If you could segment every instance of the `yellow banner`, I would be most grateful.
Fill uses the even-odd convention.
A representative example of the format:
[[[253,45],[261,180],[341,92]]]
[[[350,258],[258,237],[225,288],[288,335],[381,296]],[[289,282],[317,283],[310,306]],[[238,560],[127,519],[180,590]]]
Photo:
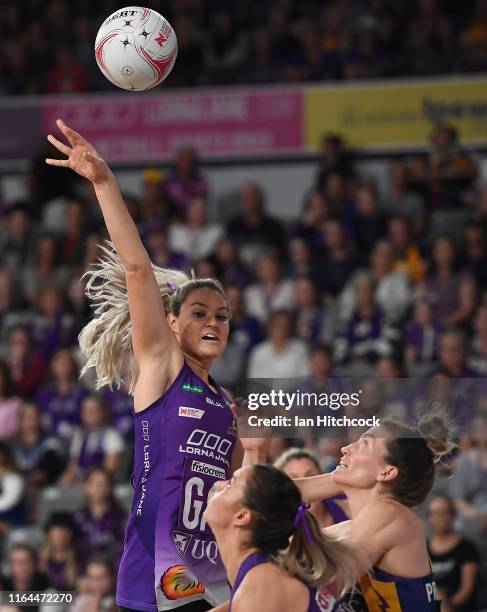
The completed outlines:
[[[487,77],[483,79],[442,80],[419,83],[415,82],[380,84],[347,85],[329,88],[317,87],[306,88],[304,92],[305,115],[305,135],[306,145],[309,150],[315,150],[318,146],[323,133],[332,132],[342,135],[350,146],[360,148],[394,148],[424,146],[428,141],[434,126],[443,123],[457,127],[462,143],[487,144]]]

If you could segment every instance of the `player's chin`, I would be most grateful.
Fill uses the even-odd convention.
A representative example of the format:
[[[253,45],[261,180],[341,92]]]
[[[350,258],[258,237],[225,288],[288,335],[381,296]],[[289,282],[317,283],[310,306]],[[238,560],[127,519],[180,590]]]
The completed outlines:
[[[225,349],[225,345],[221,342],[212,342],[204,340],[199,342],[198,350],[199,354],[207,358],[217,359],[221,356]]]

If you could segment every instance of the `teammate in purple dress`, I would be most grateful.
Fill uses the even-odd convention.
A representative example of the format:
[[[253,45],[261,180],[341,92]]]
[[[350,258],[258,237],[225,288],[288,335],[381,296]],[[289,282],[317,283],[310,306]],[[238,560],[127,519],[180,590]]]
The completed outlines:
[[[308,511],[309,505],[303,503],[300,491],[291,479],[277,468],[266,465],[253,465],[237,470],[230,481],[217,483],[204,515],[216,537],[232,588],[230,604],[219,605],[218,611],[245,612],[250,610],[272,612],[331,612],[339,595],[355,584],[361,568],[366,571],[366,565],[361,556],[353,546],[324,533],[315,517]]]
[[[118,385],[125,379],[134,398],[135,461],[133,479],[135,495],[126,530],[124,548],[118,575],[117,602],[121,609],[152,612],[159,610],[206,610],[228,597],[228,587],[216,542],[203,516],[209,491],[215,482],[227,480],[242,461],[244,447],[236,445],[236,428],[229,397],[208,375],[211,362],[224,352],[229,332],[229,307],[221,285],[213,279],[190,279],[180,271],[158,268],[152,264],[122,198],[116,179],[94,148],[80,135],[58,120],[58,126],[71,145],[66,145],[50,135],[48,139],[68,160],[46,160],[48,164],[70,168],[92,182],[115,250],[104,248],[105,257],[89,275],[86,292],[95,304],[95,317],[80,334],[80,345],[87,358],[86,368],[96,367],[98,385]],[[246,443],[244,462],[258,460],[263,449],[261,440]]]

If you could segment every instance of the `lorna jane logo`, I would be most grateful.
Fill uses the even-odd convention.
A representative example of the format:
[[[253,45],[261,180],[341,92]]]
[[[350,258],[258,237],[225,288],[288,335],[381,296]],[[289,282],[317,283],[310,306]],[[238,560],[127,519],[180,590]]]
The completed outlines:
[[[185,392],[193,393],[198,394],[202,394],[204,393],[204,389],[200,386],[194,385],[188,384],[190,383],[186,383],[181,386],[181,390]]]
[[[185,445],[179,445],[179,452],[187,454],[198,455],[196,456],[211,458],[224,463],[225,465],[229,466],[229,462],[227,456],[231,450],[233,445],[231,441],[226,438],[205,431],[200,429],[194,429],[191,433]]]

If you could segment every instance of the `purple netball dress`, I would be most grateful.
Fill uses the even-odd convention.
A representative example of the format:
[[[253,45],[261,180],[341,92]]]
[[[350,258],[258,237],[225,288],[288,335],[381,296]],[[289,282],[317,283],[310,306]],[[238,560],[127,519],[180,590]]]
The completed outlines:
[[[185,364],[174,382],[161,398],[144,410],[134,414],[135,444],[134,482],[135,494],[125,534],[124,552],[120,564],[117,587],[117,605],[143,611],[171,610],[202,598],[212,605],[225,601],[230,595],[225,572],[214,537],[203,516],[209,492],[216,481],[231,478],[231,459],[236,440],[236,426],[230,403],[220,387],[217,394]]]
[[[331,612],[335,609],[336,599],[326,587],[314,588],[308,586],[309,594],[309,603],[306,612]],[[269,562],[268,555],[262,552],[257,553],[253,553],[246,557],[239,569],[236,579],[232,587],[229,612],[232,608],[231,603],[235,594],[246,575],[250,570],[259,565]],[[265,602],[262,602],[263,608],[265,607]]]

